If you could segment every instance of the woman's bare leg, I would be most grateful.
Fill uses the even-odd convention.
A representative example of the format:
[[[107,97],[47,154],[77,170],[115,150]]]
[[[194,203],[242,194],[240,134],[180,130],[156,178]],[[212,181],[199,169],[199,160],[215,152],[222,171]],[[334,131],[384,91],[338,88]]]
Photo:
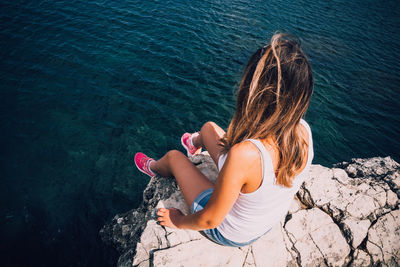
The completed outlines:
[[[150,165],[151,170],[163,176],[174,176],[183,194],[185,200],[189,207],[190,207],[196,197],[202,192],[207,189],[214,187],[214,184],[198,170],[190,160],[182,153],[176,150],[171,150],[165,154],[162,158],[157,161],[152,162]],[[207,122],[202,127],[198,136],[194,137],[192,141],[194,146],[206,148],[216,165],[218,164],[218,158],[221,152],[222,148],[219,144],[219,140],[225,135],[225,131],[214,122]]]
[[[206,149],[209,153],[216,165],[218,165],[218,159],[220,154],[222,150],[222,146],[218,145],[220,144],[220,139],[225,135],[225,131],[215,123],[213,122],[206,122],[202,127],[200,133],[197,137],[194,137],[192,141],[194,146],[197,147],[202,147]]]
[[[181,190],[185,200],[189,207],[190,207],[193,202],[198,195],[205,190],[214,187],[214,184],[207,179],[184,154],[179,151],[175,150],[171,150],[165,154],[162,158],[157,161],[152,162],[150,165],[151,170],[163,176],[174,176]]]

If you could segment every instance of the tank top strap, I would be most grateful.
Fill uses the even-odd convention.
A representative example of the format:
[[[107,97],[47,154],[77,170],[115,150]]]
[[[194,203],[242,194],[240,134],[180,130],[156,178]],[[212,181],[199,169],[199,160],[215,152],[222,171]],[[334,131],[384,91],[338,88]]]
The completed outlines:
[[[275,185],[276,179],[273,167],[272,159],[269,152],[267,150],[261,141],[257,139],[247,139],[244,141],[249,141],[255,145],[258,149],[260,153],[262,162],[262,178],[263,180],[262,185],[266,184],[266,182],[269,183],[265,179],[265,177],[269,177],[271,176],[267,174],[272,174],[273,180],[271,181],[270,182]]]

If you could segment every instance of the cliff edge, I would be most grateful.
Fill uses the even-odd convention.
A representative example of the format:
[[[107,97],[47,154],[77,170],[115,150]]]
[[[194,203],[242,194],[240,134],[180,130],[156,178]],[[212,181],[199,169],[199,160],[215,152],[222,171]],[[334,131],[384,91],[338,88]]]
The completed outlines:
[[[400,165],[389,157],[383,158],[377,157],[368,159],[353,159],[349,162],[338,163],[332,169],[318,165],[312,165],[310,176],[304,183],[294,200],[286,217],[268,233],[249,246],[238,248],[220,246],[207,239],[197,231],[165,228],[157,224],[154,211],[160,207],[176,207],[187,213],[188,209],[174,179],[156,176],[151,179],[143,194],[143,203],[136,209],[116,216],[99,231],[103,241],[115,246],[121,254],[117,266],[295,266],[400,266]],[[216,166],[205,152],[190,159],[206,176],[215,181],[217,174]]]

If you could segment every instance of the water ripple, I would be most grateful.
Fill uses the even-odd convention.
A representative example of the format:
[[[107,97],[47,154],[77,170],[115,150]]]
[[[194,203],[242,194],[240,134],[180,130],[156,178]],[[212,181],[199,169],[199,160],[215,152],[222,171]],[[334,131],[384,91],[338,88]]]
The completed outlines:
[[[41,1],[4,0],[0,11],[1,79],[0,102],[2,133],[2,157],[7,175],[2,181],[2,194],[8,204],[3,213],[7,215],[5,243],[10,247],[0,247],[10,255],[5,265],[27,265],[13,252],[24,250],[33,265],[81,265],[104,266],[115,265],[115,257],[104,252],[98,239],[98,228],[114,214],[134,207],[141,199],[146,182],[131,165],[134,152],[141,150],[159,158],[165,150],[179,148],[181,132],[198,130],[205,121],[214,120],[226,128],[236,105],[233,94],[249,56],[259,47],[265,45],[275,30],[284,30],[299,36],[312,64],[315,78],[315,92],[306,118],[312,127],[315,147],[315,162],[327,165],[355,157],[392,156],[399,160],[400,142],[398,136],[400,127],[399,80],[400,64],[396,56],[400,53],[400,35],[398,30],[400,11],[395,1],[376,2],[372,5],[364,1],[260,1],[142,1],[70,0]],[[43,250],[50,262],[43,262]],[[50,255],[67,255],[56,259]]]

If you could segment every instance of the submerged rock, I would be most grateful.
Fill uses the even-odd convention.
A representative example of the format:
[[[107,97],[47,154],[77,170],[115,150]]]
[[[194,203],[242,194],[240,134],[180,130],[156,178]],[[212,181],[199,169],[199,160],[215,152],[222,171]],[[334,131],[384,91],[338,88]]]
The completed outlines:
[[[249,246],[238,248],[221,246],[210,241],[197,231],[165,228],[157,224],[154,211],[159,207],[176,207],[188,214],[188,208],[173,178],[157,177],[151,179],[143,194],[143,201],[138,209],[117,216],[100,231],[103,241],[115,245],[121,254],[117,266],[294,266],[400,266],[400,212],[399,207],[400,185],[400,165],[389,157],[378,158],[356,159],[338,164],[333,168],[327,168],[320,165],[312,165],[309,179],[304,182],[286,217],[269,232]],[[214,182],[217,176],[216,166],[205,152],[191,159],[203,173]]]

